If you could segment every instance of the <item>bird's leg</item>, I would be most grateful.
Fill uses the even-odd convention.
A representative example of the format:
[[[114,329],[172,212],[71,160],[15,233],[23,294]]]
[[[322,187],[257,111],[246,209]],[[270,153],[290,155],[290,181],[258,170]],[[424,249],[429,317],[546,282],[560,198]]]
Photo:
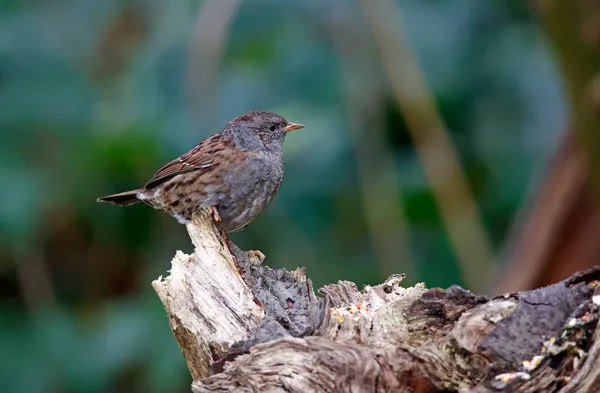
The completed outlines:
[[[212,206],[207,209],[207,210],[214,220],[214,221],[218,223],[221,222],[221,217],[218,210],[216,206]]]
[[[261,251],[257,250],[250,250],[246,252],[246,256],[251,259],[258,259],[258,264],[261,264],[265,260],[265,255]],[[221,217],[218,210],[217,206],[210,206],[207,210],[214,220],[217,223],[221,222]],[[239,264],[231,247],[230,241],[225,231],[221,230],[220,232],[224,239],[228,249],[230,253],[234,258],[235,262],[239,269]]]

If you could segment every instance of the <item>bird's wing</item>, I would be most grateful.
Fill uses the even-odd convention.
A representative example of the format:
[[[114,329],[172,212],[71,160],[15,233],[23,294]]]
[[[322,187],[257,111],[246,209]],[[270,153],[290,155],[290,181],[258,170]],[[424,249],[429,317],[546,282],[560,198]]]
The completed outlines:
[[[146,189],[151,188],[172,178],[177,175],[193,171],[205,169],[214,165],[216,156],[226,148],[221,138],[219,138],[219,134],[216,134],[197,145],[191,150],[178,158],[173,160],[158,170],[145,186]]]

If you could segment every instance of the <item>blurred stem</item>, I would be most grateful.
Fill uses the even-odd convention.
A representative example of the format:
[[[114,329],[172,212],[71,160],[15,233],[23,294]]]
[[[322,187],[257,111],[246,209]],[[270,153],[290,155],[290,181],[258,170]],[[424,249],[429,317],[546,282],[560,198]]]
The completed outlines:
[[[92,71],[92,75],[97,78],[101,85],[112,85],[108,82],[117,82],[117,77],[121,75],[127,68],[128,61],[135,55],[135,49],[147,39],[149,34],[149,24],[147,18],[147,11],[144,5],[139,4],[126,4],[121,8],[108,27],[103,33],[97,47],[94,51],[91,65]],[[48,36],[52,37],[51,31],[49,31]]]
[[[596,0],[567,1],[562,0],[538,0],[539,9],[545,28],[551,39],[560,68],[570,106],[572,130],[579,142],[587,162],[587,167],[591,183],[594,188],[596,203],[600,202],[600,138],[598,133],[600,129],[600,1]]]
[[[378,45],[380,54],[399,107],[402,112],[429,181],[452,245],[456,254],[468,287],[475,291],[487,290],[494,259],[492,248],[486,233],[478,207],[471,193],[456,153],[435,106],[432,95],[427,86],[416,59],[404,37],[400,12],[391,0],[370,1],[360,0],[364,15]]]
[[[17,271],[23,300],[26,307],[32,315],[40,308],[44,306],[48,306],[52,307],[56,305],[53,287],[49,270],[42,256],[38,250],[42,249],[38,246],[31,246],[25,249],[18,245],[16,251]]]
[[[229,35],[229,28],[240,2],[239,0],[221,0],[217,1],[204,1],[199,11],[192,40],[187,77],[187,84],[190,112],[197,124],[208,125],[212,127],[216,125],[218,113],[218,94],[219,68]]]
[[[589,240],[581,232],[587,232],[591,222],[597,222],[597,213],[590,209],[591,199],[588,178],[581,150],[575,145],[570,129],[565,135],[544,176],[541,184],[533,184],[532,189],[535,193],[526,199],[516,217],[504,249],[506,263],[497,273],[492,294],[521,291],[551,284],[579,270],[584,270],[594,265],[598,249],[596,239]],[[588,266],[584,265],[586,261],[592,262]],[[592,228],[592,238],[596,232]],[[560,276],[558,272],[566,273]]]
[[[400,195],[400,180],[394,165],[391,153],[379,139],[378,130],[384,129],[381,121],[365,122],[363,116],[368,120],[374,120],[374,116],[366,116],[361,100],[371,95],[365,93],[364,88],[358,91],[354,83],[356,74],[347,72],[347,68],[342,72],[346,91],[346,104],[349,122],[348,128],[353,137],[358,167],[361,195],[365,220],[369,230],[370,238],[379,267],[380,275],[384,278],[395,273],[405,273],[410,280],[415,280],[411,255],[411,245],[406,218]],[[364,134],[369,143],[362,142]]]
[[[386,277],[394,273],[406,273],[409,279],[414,279],[410,238],[407,230],[406,219],[400,195],[400,180],[394,164],[393,154],[386,144],[382,134],[384,127],[381,111],[379,88],[376,84],[366,82],[369,74],[365,69],[373,65],[372,57],[364,56],[368,48],[366,43],[361,43],[361,38],[367,34],[356,34],[357,26],[352,26],[353,32],[347,29],[354,23],[349,23],[332,27],[333,36],[341,61],[342,80],[344,85],[346,106],[348,115],[348,127],[355,148],[362,201],[365,220],[369,230],[369,235],[381,276]]]

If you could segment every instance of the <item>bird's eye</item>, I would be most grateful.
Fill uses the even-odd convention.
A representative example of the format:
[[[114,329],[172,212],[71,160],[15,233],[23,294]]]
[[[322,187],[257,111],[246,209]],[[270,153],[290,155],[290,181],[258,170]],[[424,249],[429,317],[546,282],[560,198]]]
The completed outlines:
[[[274,124],[270,126],[269,129],[271,131],[275,131],[277,129],[277,125],[275,124]]]

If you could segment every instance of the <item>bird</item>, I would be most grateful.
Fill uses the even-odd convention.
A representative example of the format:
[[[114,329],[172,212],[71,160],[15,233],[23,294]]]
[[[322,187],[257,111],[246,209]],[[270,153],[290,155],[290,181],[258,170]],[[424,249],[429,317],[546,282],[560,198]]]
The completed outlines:
[[[179,157],[169,162],[157,171],[143,187],[133,190],[98,198],[96,202],[104,202],[122,206],[126,206],[142,202],[157,209],[161,209],[175,218],[180,224],[187,224],[191,222],[193,214],[204,209],[210,213],[219,228],[226,233],[239,232],[264,212],[276,195],[283,179],[283,144],[288,132],[306,127],[301,124],[289,122],[283,117],[272,112],[263,110],[255,110],[240,115],[228,122],[222,131],[207,138]]]

